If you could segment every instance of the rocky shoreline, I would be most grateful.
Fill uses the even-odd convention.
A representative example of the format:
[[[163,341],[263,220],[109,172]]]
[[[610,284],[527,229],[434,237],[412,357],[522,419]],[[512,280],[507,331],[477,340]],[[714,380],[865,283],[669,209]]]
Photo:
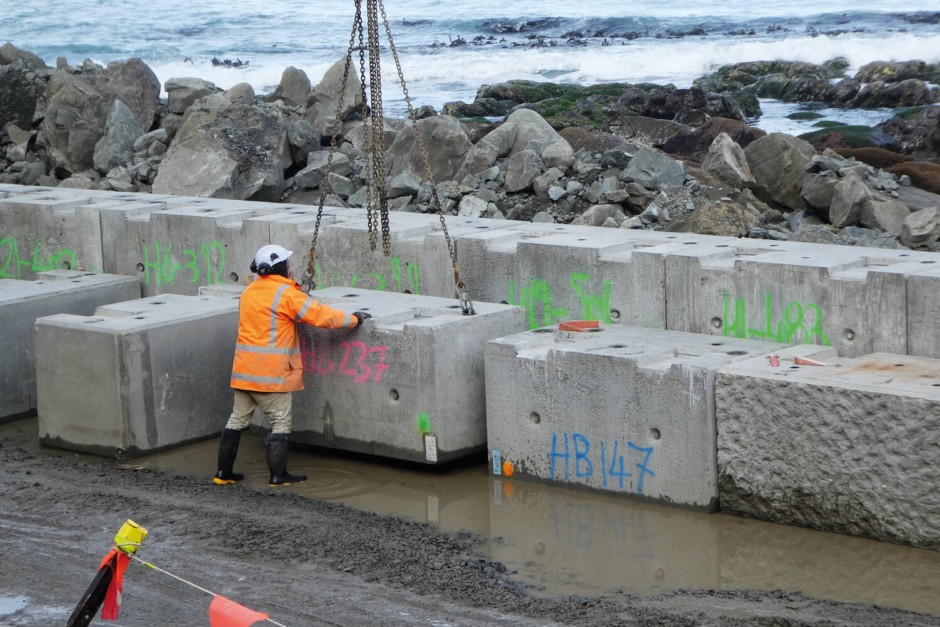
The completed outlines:
[[[916,61],[872,63],[845,77],[845,62],[837,59],[823,65],[778,61],[744,63],[722,67],[683,90],[670,85],[611,84],[586,87],[519,81],[481,87],[473,103],[448,103],[441,112],[420,107],[417,123],[387,118],[384,131],[390,209],[467,216],[581,224],[619,228],[663,230],[743,237],[940,251],[940,65]],[[102,66],[87,60],[73,67],[63,58],[51,69],[38,56],[7,43],[0,50],[0,183],[216,197],[316,205],[324,192],[329,206],[362,207],[368,202],[365,157],[371,138],[361,121],[361,86],[353,71],[345,93],[341,89],[344,62],[339,60],[315,86],[303,71],[289,66],[273,93],[260,96],[245,82],[224,91],[202,78],[174,78],[161,85],[152,70],[138,58]],[[747,123],[760,114],[760,98],[848,107],[888,107],[898,110],[896,116],[872,128],[839,125],[822,120],[817,131],[801,137],[763,131]],[[435,187],[429,182],[415,132],[427,149]],[[341,117],[336,152],[329,158],[336,113]]]

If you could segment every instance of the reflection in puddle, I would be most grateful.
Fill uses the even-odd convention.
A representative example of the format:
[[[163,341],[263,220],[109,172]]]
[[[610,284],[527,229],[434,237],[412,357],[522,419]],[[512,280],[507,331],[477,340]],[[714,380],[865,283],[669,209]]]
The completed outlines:
[[[629,501],[623,498],[514,479],[491,477],[484,459],[448,469],[423,468],[303,450],[291,450],[290,470],[309,475],[309,481],[285,489],[315,498],[340,502],[358,509],[431,523],[447,531],[468,530],[490,540],[482,550],[492,559],[503,563],[517,581],[534,586],[537,595],[578,594],[592,596],[620,591],[641,596],[683,588],[801,591],[814,598],[883,605],[940,616],[940,553],[719,514],[708,514]],[[213,440],[126,462],[132,466],[209,478],[214,472],[217,441]],[[267,489],[267,471],[261,435],[245,434],[235,467],[252,487]],[[0,427],[0,438],[38,450],[35,418]],[[42,454],[76,455],[44,448]]]

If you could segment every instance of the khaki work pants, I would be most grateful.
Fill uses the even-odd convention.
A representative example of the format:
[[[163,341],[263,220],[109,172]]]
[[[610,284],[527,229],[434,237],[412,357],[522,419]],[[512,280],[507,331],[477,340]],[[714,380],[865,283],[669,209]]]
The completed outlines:
[[[292,392],[260,392],[235,389],[233,410],[225,428],[237,430],[243,430],[249,427],[251,419],[256,407],[260,407],[271,424],[271,433],[290,433],[292,426]]]

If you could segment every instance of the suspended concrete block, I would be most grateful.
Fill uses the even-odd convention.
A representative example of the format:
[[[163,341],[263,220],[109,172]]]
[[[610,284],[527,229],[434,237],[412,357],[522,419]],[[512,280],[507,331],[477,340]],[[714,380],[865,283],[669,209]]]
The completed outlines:
[[[722,367],[716,381],[719,487],[722,509],[779,523],[802,526],[940,550],[940,365],[938,359],[881,353],[854,358],[839,357],[835,350],[817,346],[798,346],[779,352],[776,362],[754,357]]]
[[[718,504],[714,391],[716,372],[725,365],[780,348],[775,344],[615,325],[567,331],[564,324],[493,340],[486,349],[487,430],[493,475],[518,475],[714,511]]]
[[[38,318],[60,313],[79,315],[90,315],[99,305],[139,298],[140,289],[136,279],[112,275],[99,275],[69,271],[52,271],[42,273],[39,280],[25,281],[10,279],[0,279],[0,345],[3,349],[0,353],[0,423],[33,413],[37,406],[36,381],[36,354],[34,326]]]
[[[448,462],[486,449],[486,393],[484,389],[484,345],[492,339],[524,330],[524,312],[518,307],[479,302],[475,304],[476,315],[465,316],[454,299],[344,288],[331,288],[314,292],[317,300],[350,313],[360,309],[374,314],[361,328],[350,331],[325,330],[303,325],[301,332],[305,390],[294,395],[293,441],[427,464]]]
[[[58,315],[41,318],[36,324],[39,437],[43,444],[112,457],[132,457],[165,449],[219,434],[232,408],[232,392],[229,385],[237,331],[238,301],[234,299],[166,294],[97,308],[94,316]]]

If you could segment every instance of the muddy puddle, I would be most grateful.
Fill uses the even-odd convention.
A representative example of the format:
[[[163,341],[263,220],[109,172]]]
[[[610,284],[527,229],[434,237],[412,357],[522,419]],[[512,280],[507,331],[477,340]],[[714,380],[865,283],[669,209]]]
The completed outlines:
[[[447,531],[467,530],[487,538],[486,556],[504,564],[516,580],[531,584],[543,595],[651,594],[684,588],[800,591],[818,599],[875,604],[940,615],[940,553],[719,514],[705,514],[521,480],[491,477],[484,458],[446,469],[426,469],[316,451],[292,450],[290,470],[309,475],[308,482],[283,489],[369,511],[433,524]],[[159,454],[116,463],[185,475],[210,477],[214,471],[217,441],[211,440]],[[264,489],[268,483],[261,435],[247,434],[243,439],[235,469],[245,473],[247,483]],[[36,420],[28,419],[0,427],[2,438],[44,455],[77,455],[38,446],[36,442]]]

